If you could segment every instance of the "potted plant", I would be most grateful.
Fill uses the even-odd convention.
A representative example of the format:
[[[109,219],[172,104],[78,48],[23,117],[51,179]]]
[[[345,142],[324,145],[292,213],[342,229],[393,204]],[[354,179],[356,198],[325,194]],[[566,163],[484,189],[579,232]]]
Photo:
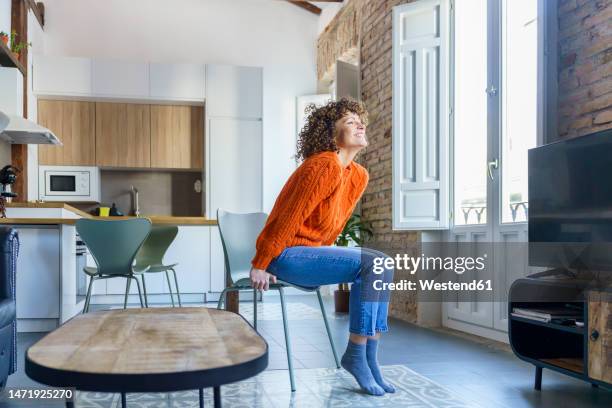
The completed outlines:
[[[12,30],[10,34],[10,44],[12,48],[12,45],[16,44],[18,35],[16,31],[14,30]]]
[[[11,49],[17,60],[18,59],[19,60],[22,51],[28,47],[31,46],[31,43],[20,42],[18,43],[12,43],[12,45]]]
[[[349,246],[350,242],[358,246],[362,246],[373,234],[370,224],[361,220],[361,216],[357,214],[352,214],[335,242],[335,246]],[[334,293],[335,311],[338,313],[347,313],[349,309],[349,296],[350,292],[348,283],[342,283]]]
[[[0,41],[1,41],[6,45],[8,46],[9,36],[10,35],[3,31],[0,31]]]

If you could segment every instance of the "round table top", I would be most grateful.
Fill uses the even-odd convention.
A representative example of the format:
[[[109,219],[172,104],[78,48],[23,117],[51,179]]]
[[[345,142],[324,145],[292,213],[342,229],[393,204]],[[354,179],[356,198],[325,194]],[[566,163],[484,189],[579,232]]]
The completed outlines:
[[[266,342],[240,315],[230,312],[202,307],[177,308],[149,308],[100,311],[78,315],[44,337],[26,351],[26,372],[29,377],[44,384],[93,391],[122,392],[171,391],[210,387],[241,380],[256,375],[268,366],[268,347]]]

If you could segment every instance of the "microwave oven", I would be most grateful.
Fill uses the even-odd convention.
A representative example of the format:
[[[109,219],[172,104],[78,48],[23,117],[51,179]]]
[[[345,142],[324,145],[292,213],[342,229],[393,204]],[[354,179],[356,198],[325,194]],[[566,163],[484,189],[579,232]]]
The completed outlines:
[[[88,166],[39,166],[39,200],[46,201],[77,202],[100,202],[100,171],[98,167]]]

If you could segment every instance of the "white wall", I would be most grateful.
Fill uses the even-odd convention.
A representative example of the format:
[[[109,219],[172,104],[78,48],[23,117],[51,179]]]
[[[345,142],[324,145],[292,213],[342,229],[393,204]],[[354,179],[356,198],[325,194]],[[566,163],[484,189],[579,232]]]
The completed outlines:
[[[0,0],[0,30],[10,34],[11,22],[11,0]]]
[[[264,210],[270,210],[282,185],[295,166],[291,157],[295,152],[295,98],[299,95],[314,93],[316,89],[316,45],[318,17],[285,1],[267,0],[73,0],[45,0],[45,54],[54,55],[112,58],[141,61],[215,63],[264,67]]]

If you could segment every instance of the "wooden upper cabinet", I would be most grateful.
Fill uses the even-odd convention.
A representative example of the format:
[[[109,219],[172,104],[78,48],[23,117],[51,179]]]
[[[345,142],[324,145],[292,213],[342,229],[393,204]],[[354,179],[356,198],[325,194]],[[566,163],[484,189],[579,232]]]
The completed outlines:
[[[98,103],[96,105],[96,162],[97,166],[114,167],[135,167],[139,168],[150,167],[150,105],[114,103]]]
[[[203,107],[193,106],[161,105],[151,105],[151,168],[172,168],[201,169],[203,165],[203,140],[204,114]]]
[[[38,100],[38,120],[39,124],[52,130],[58,137],[64,146],[39,146],[39,165],[72,165],[91,166],[95,165],[95,104],[91,102],[46,100]]]

